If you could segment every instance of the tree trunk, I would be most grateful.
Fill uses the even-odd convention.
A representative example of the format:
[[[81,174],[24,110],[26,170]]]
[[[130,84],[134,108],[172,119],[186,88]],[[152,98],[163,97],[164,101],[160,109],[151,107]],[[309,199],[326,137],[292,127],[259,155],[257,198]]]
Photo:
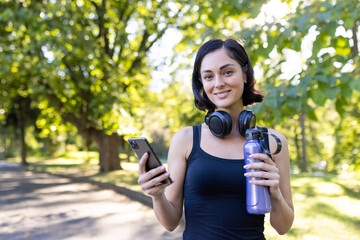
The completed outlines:
[[[99,149],[99,162],[100,172],[106,172],[114,170],[122,169],[120,162],[119,154],[120,140],[119,136],[115,133],[111,135],[107,135],[103,133],[101,133],[96,137],[96,141],[98,145]]]
[[[307,163],[306,146],[306,141],[305,124],[305,114],[306,113],[302,112],[299,119],[301,128],[301,132],[302,150],[301,168],[301,172],[307,172]]]
[[[105,172],[122,169],[120,160],[119,155],[119,150],[121,143],[122,139],[116,132],[111,135],[106,135],[103,131],[96,129],[92,127],[87,127],[85,123],[71,114],[65,113],[62,116],[64,120],[69,122],[77,128],[82,137],[87,140],[96,142],[99,150],[99,162],[100,172]]]
[[[301,151],[300,146],[299,140],[299,136],[297,132],[297,128],[295,125],[295,131],[294,129],[295,135],[294,143],[295,141],[296,154],[297,164],[301,170],[301,159],[302,159],[300,151]]]
[[[20,106],[20,109],[17,109],[16,114],[17,112],[18,124],[19,138],[20,142],[21,160],[21,165],[25,166],[29,165],[28,164],[26,160],[26,151],[25,132],[25,127],[23,114],[23,110]]]

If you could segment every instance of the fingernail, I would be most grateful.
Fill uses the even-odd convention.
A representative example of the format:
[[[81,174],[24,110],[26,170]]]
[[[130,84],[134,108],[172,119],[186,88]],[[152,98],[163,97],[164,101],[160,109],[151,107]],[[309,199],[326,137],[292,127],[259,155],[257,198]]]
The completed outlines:
[[[249,175],[249,173],[245,173],[244,176],[248,177]]]
[[[161,170],[165,170],[165,166],[161,166]]]
[[[244,168],[247,169],[248,167],[248,165],[244,165]]]

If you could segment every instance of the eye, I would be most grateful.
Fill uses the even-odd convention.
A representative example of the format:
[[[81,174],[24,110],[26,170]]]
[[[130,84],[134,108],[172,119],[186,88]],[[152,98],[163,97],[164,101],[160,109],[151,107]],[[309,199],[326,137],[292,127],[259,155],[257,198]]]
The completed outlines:
[[[203,75],[203,79],[207,81],[211,80],[213,76],[209,74],[204,76]]]
[[[231,75],[233,72],[232,70],[225,70],[224,73],[225,76]]]

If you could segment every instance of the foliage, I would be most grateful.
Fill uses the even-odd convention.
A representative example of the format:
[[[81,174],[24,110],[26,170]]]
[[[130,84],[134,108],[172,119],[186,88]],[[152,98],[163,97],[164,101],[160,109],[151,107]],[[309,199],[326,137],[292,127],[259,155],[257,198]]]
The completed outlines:
[[[12,99],[17,96],[31,99],[41,114],[35,125],[42,130],[39,136],[52,139],[69,128],[69,122],[83,136],[88,145],[95,141],[100,153],[100,159],[113,159],[108,169],[117,169],[116,149],[120,147],[122,152],[130,152],[125,141],[127,137],[143,134],[147,136],[165,152],[172,134],[183,126],[201,123],[205,114],[194,108],[190,84],[191,73],[182,71],[191,69],[191,59],[201,43],[215,37],[232,37],[242,40],[255,67],[258,86],[266,96],[264,103],[252,106],[261,125],[273,127],[287,134],[294,168],[306,171],[306,165],[317,167],[325,161],[325,170],[338,171],[348,164],[353,170],[358,163],[358,153],[355,141],[359,136],[358,127],[358,94],[360,90],[359,53],[359,2],[351,0],[339,1],[321,0],[299,1],[207,1],[203,0],[191,1],[117,1],[113,0],[71,1],[44,0],[40,1],[21,0],[17,1],[1,1],[0,26],[0,121],[4,121],[6,115],[13,107]],[[161,49],[160,43],[164,36],[174,30],[181,33],[178,39],[172,39],[176,44],[172,57],[156,61],[148,55],[155,46]],[[165,66],[172,66],[173,72],[167,71],[170,80],[167,89],[154,91],[150,87],[154,70],[163,70]]]
[[[296,153],[292,158],[297,163],[293,166],[307,172],[307,161],[310,166],[318,166],[321,161],[326,160],[326,170],[341,170],[340,162],[355,165],[358,154],[354,143],[359,135],[354,129],[359,125],[357,114],[351,114],[347,109],[357,103],[357,99],[352,96],[360,91],[360,74],[358,66],[360,61],[359,46],[360,5],[359,1],[325,1],[314,0],[310,1],[288,1],[284,2],[272,1],[253,1],[252,11],[240,3],[219,3],[218,1],[202,5],[198,10],[202,15],[202,23],[195,24],[196,30],[193,37],[202,41],[215,37],[231,36],[242,40],[249,54],[253,64],[257,70],[260,89],[265,93],[266,97],[264,103],[251,107],[257,114],[260,124],[277,128],[288,133],[291,152]],[[321,119],[321,114],[330,112],[337,117],[335,121],[339,124],[345,123],[344,119],[348,119],[353,124],[348,125],[353,133],[349,138],[339,141],[345,127],[334,127],[333,118]],[[330,129],[324,130],[322,120],[326,120]],[[343,149],[347,154],[339,155],[339,149]],[[333,135],[323,138],[324,131]],[[190,40],[186,37],[183,43],[190,44]],[[329,156],[329,151],[335,154]],[[227,4],[232,5],[229,9]],[[340,155],[343,159],[339,160]]]
[[[100,165],[110,161],[110,166],[101,166],[102,170],[117,169],[118,159],[112,159],[116,154],[116,148],[124,142],[124,136],[132,134],[142,126],[142,121],[145,117],[146,103],[155,102],[148,88],[150,70],[146,64],[148,51],[163,35],[167,29],[179,23],[185,13],[182,7],[174,9],[174,2],[162,1],[135,1],[131,2],[107,1],[45,1],[7,1],[0,3],[3,10],[0,16],[1,46],[0,50],[1,80],[2,86],[0,95],[4,100],[1,105],[1,110],[7,112],[11,104],[10,98],[18,94],[24,97],[31,96],[41,110],[42,118],[37,121],[38,127],[42,129],[42,135],[47,136],[51,133],[50,127],[59,129],[66,121],[76,127],[83,137],[97,143],[100,151]]]

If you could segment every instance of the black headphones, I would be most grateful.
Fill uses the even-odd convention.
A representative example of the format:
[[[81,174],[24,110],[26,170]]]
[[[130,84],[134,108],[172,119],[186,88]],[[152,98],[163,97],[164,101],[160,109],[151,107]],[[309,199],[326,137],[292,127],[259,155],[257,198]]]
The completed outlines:
[[[214,112],[209,112],[205,117],[205,122],[208,126],[210,130],[215,136],[220,137],[224,137],[231,133],[232,127],[232,121],[231,117],[227,112],[223,111],[216,111]],[[251,111],[247,110],[243,110],[240,114],[238,119],[239,129],[240,134],[245,137],[245,135],[246,129],[255,128],[256,124],[256,118],[255,114]]]

